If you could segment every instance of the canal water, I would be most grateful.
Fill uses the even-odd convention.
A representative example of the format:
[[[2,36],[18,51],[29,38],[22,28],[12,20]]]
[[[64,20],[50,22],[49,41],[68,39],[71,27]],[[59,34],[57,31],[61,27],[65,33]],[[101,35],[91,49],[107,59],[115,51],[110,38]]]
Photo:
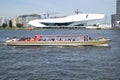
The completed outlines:
[[[27,30],[0,30],[0,80],[120,80],[120,30],[82,30],[54,29],[44,29],[40,30],[35,30],[31,31]],[[80,34],[82,35],[87,34],[91,36],[91,37],[98,36],[104,36],[104,37],[112,39],[112,40],[109,47],[94,47],[90,46],[84,47],[40,47],[36,46],[32,47],[21,47],[7,46],[3,43],[8,37],[12,38],[13,37],[31,37],[37,34],[51,35],[56,34]]]

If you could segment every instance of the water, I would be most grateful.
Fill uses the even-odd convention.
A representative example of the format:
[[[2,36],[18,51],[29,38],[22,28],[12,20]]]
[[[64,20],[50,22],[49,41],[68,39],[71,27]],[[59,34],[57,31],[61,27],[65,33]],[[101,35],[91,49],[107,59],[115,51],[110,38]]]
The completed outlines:
[[[70,30],[64,29],[66,30],[55,29],[51,29],[47,30],[35,30],[31,31],[27,30],[0,30],[0,42],[1,40],[0,49],[0,80],[120,80],[120,31],[118,30]],[[13,36],[22,37],[31,37],[33,36],[37,34],[88,34],[92,36],[95,36],[102,35],[113,40],[112,41],[109,47],[90,47],[92,46],[84,47],[36,47],[38,46],[30,47],[19,47],[5,46],[3,43],[7,36],[8,37],[15,37]]]

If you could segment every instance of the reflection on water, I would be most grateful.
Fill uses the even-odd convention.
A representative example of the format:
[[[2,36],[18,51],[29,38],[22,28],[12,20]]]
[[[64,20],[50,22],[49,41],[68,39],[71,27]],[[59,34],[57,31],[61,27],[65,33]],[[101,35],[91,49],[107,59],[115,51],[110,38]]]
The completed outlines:
[[[120,65],[120,40],[120,36],[119,38],[120,33],[119,30],[54,30],[50,29],[52,30],[37,30],[33,31],[17,30],[6,30],[8,31],[2,30],[0,32],[0,41],[4,41],[6,37],[23,36],[27,37],[29,36],[33,36],[37,34],[88,34],[92,36],[104,35],[106,37],[112,39],[112,42],[111,42],[109,47],[93,47],[91,46],[83,47],[40,47],[36,46],[32,47],[18,47],[10,46],[0,45],[0,66],[1,64],[0,73],[0,80],[119,80],[120,78],[120,69],[119,71]]]

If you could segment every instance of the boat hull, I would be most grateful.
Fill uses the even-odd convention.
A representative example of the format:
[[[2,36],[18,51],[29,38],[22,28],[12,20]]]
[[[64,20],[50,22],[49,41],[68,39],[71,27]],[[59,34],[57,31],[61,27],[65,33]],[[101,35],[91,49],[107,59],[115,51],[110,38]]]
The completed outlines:
[[[109,45],[109,44],[111,40],[109,39],[105,39],[103,40],[98,40],[100,41],[95,40],[89,41],[6,41],[6,45],[11,46],[96,46]]]

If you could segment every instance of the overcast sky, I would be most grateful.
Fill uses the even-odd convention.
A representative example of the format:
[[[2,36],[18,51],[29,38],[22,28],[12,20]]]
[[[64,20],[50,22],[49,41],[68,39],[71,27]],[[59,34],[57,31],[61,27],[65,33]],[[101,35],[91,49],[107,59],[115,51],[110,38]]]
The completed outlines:
[[[56,12],[63,15],[71,15],[75,13],[73,12],[77,9],[79,9],[81,12],[86,13],[99,13],[106,14],[108,17],[109,22],[110,20],[110,18],[111,14],[115,14],[116,12],[116,0],[0,0],[0,16],[13,17],[20,15],[29,14],[38,14],[42,15],[44,13],[48,13],[46,12],[52,13],[56,13]]]

